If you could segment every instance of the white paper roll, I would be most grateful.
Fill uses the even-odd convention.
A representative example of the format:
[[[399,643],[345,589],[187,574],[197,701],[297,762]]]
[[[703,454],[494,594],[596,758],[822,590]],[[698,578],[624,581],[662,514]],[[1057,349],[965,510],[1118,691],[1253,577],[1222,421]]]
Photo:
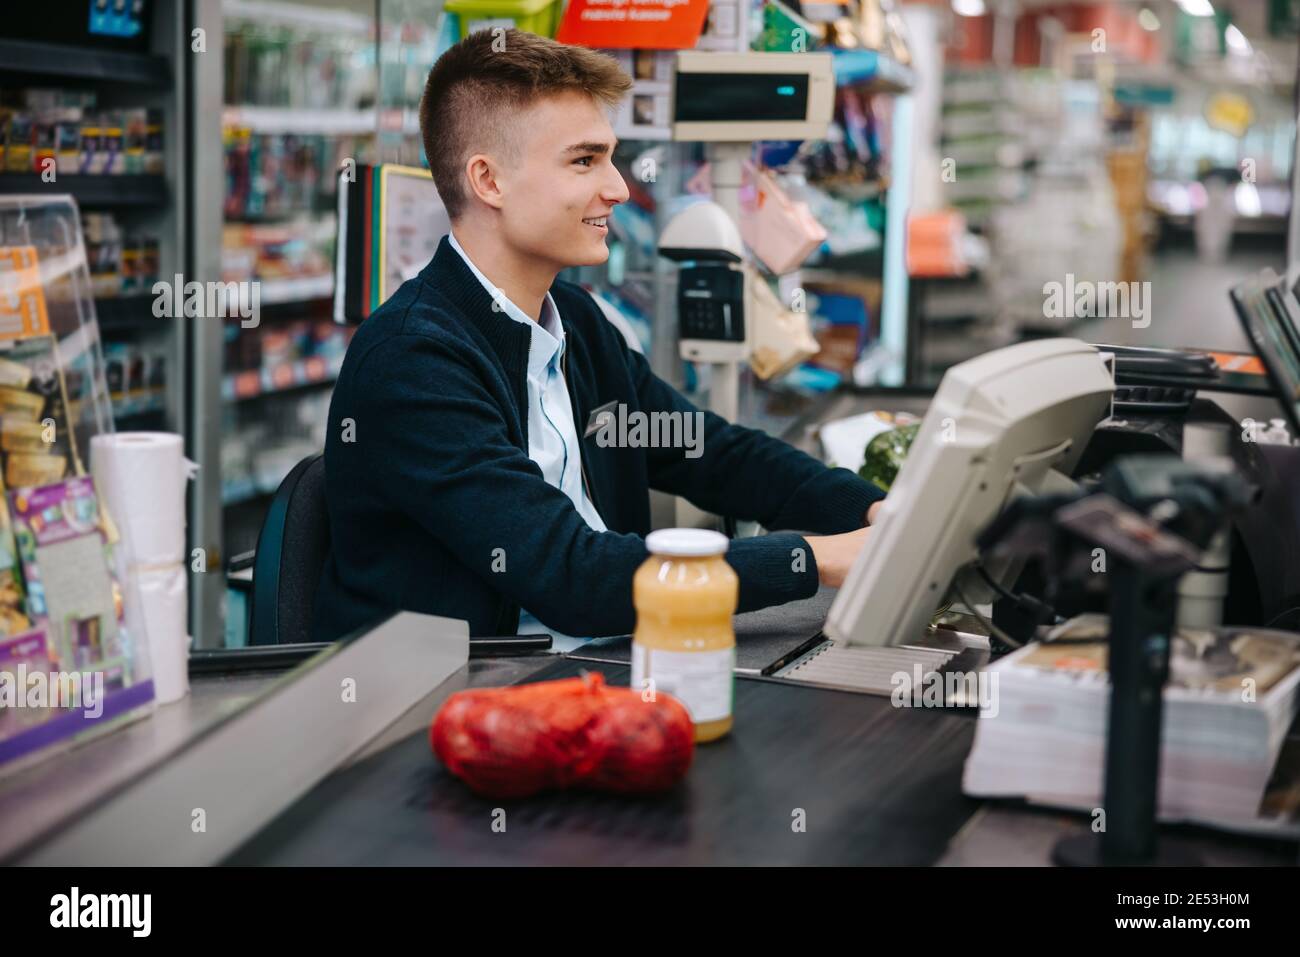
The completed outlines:
[[[188,691],[188,654],[190,641],[187,631],[187,579],[185,566],[177,564],[165,568],[133,569],[129,571],[125,599],[128,627],[134,627],[137,635],[142,624],[147,638],[150,667],[155,688],[155,698],[160,704],[180,700]],[[139,613],[133,613],[131,609],[138,599]]]
[[[129,566],[168,565],[185,560],[185,508],[186,484],[198,467],[183,456],[183,438],[178,434],[155,432],[124,432],[96,436],[91,439],[91,469],[97,489],[121,533],[127,553],[123,558]]]

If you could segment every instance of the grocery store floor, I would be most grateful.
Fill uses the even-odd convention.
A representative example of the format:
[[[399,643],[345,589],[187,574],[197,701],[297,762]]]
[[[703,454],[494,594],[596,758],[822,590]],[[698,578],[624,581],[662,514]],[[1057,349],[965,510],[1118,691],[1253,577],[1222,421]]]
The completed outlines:
[[[1229,289],[1249,276],[1269,266],[1281,274],[1285,267],[1285,253],[1280,243],[1275,247],[1240,242],[1222,263],[1203,262],[1191,247],[1174,247],[1152,255],[1147,273],[1150,286],[1151,321],[1149,327],[1136,330],[1128,318],[1098,319],[1079,327],[1075,334],[1086,341],[1124,345],[1163,347],[1195,347],[1233,351],[1252,351],[1229,301]],[[1274,402],[1244,397],[1220,395],[1215,399],[1238,420],[1249,417],[1264,421],[1282,414]]]

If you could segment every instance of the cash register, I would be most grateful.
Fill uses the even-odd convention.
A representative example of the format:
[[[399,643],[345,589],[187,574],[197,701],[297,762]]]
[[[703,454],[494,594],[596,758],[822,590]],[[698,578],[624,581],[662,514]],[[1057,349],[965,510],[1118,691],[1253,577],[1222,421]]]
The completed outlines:
[[[1002,633],[999,621],[1027,635],[1038,622],[1025,622],[1012,601],[998,603],[999,615],[980,621],[979,610],[1007,596],[1033,602],[1042,584],[1032,568],[981,560],[975,543],[979,533],[1017,496],[1067,490],[1123,455],[1153,451],[1182,456],[1197,429],[1217,428],[1226,440],[1224,451],[1261,494],[1257,504],[1234,518],[1225,565],[1223,622],[1293,629],[1300,622],[1300,453],[1291,444],[1266,445],[1201,393],[1221,391],[1276,397],[1294,435],[1300,435],[1300,295],[1269,269],[1234,288],[1230,300],[1257,355],[1095,346],[1069,339],[1037,340],[988,353],[948,370],[875,523],[869,547],[863,550],[830,610],[820,640],[775,672],[777,676],[824,686],[887,695],[900,663],[940,672],[971,667],[970,642],[958,643],[929,627],[943,609],[956,605],[976,615],[984,632]]]

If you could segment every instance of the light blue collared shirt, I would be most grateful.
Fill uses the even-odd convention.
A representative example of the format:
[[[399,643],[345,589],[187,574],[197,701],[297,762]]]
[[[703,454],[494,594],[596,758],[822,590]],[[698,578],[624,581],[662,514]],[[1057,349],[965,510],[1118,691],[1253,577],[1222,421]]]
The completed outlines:
[[[483,286],[494,298],[504,315],[529,327],[531,335],[527,369],[528,431],[528,455],[540,468],[546,482],[564,493],[590,527],[597,531],[608,530],[587,494],[583,482],[579,441],[571,403],[561,365],[566,341],[558,310],[550,293],[546,295],[538,321],[534,321],[486,278],[470,259],[453,234],[449,233],[449,242]],[[556,650],[569,651],[588,640],[558,634],[542,625],[531,613],[522,609],[518,634],[550,630]]]

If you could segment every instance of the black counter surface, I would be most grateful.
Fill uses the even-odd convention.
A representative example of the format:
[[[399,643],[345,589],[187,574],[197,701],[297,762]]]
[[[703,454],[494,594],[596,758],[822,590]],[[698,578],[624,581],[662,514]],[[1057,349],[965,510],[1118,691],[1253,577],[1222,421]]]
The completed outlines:
[[[442,768],[422,731],[330,777],[278,817],[226,861],[233,864],[477,865],[482,864],[873,864],[922,865],[934,863],[979,804],[961,795],[960,776],[975,728],[974,712],[894,708],[887,698],[804,687],[775,679],[737,677],[734,730],[727,738],[697,747],[694,763],[683,783],[665,795],[636,798],[584,792],[552,793],[523,800],[493,801],[479,798]],[[559,659],[527,680],[549,680],[596,669],[618,686],[629,683],[626,665]],[[505,831],[492,827],[503,811]]]

